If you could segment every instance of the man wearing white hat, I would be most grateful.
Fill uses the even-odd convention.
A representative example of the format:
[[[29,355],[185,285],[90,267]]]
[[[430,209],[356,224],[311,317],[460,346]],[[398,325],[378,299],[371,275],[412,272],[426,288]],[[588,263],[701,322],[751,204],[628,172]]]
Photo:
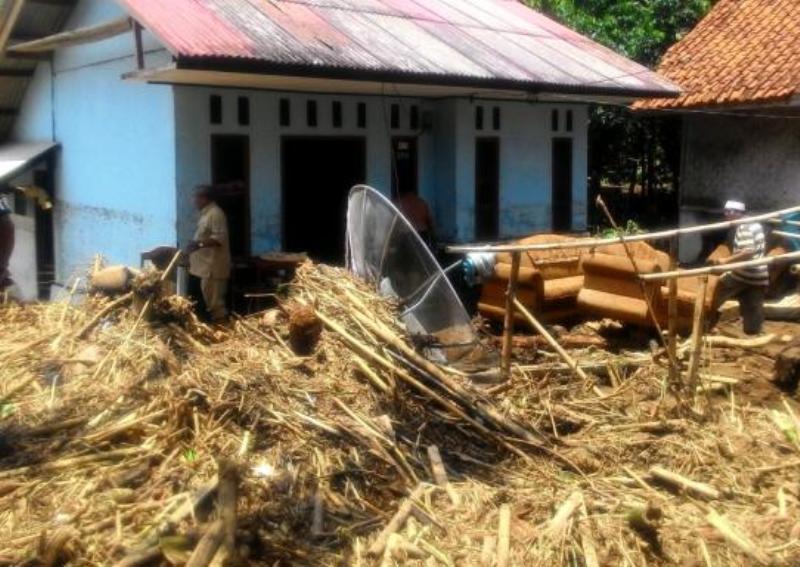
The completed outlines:
[[[746,334],[752,335],[761,333],[764,317],[764,300],[769,281],[768,267],[765,265],[736,268],[723,274],[718,285],[715,300],[715,311],[727,300],[737,298],[743,320],[743,329]],[[745,223],[737,226],[731,243],[732,255],[715,261],[718,265],[731,264],[744,261],[763,258],[766,251],[766,240],[763,226],[758,223]],[[745,203],[729,199],[725,205],[724,215],[727,220],[736,220],[742,218],[746,211]]]

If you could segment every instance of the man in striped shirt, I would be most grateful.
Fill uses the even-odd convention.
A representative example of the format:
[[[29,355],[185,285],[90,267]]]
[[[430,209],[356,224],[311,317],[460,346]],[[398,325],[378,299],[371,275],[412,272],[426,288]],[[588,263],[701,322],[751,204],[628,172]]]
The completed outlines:
[[[715,302],[715,311],[727,300],[737,298],[743,320],[743,329],[746,334],[752,335],[761,333],[764,317],[764,300],[769,281],[768,267],[764,265],[735,268],[723,274],[718,284]],[[760,223],[748,223],[738,225],[733,233],[732,244],[732,256],[716,260],[717,265],[731,264],[765,257],[766,245],[764,230]],[[737,201],[728,201],[725,206],[725,216],[727,220],[736,220],[743,217],[746,209],[744,203]]]

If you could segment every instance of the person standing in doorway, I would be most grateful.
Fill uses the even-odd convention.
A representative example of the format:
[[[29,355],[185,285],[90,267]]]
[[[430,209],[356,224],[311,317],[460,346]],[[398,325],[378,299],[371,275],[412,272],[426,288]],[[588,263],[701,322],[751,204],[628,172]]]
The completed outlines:
[[[205,185],[196,187],[194,198],[196,207],[200,212],[194,237],[187,247],[189,254],[189,274],[195,281],[190,283],[190,289],[196,289],[198,280],[204,307],[203,311],[212,322],[221,322],[227,317],[226,298],[231,269],[231,259],[228,226],[225,214],[215,201],[212,187]]]
[[[749,335],[761,334],[764,318],[764,300],[769,281],[768,267],[764,265],[735,268],[723,274],[718,284],[714,305],[714,313],[727,300],[736,298],[739,302],[744,332]],[[716,259],[714,264],[723,265],[764,258],[766,250],[766,241],[763,226],[758,223],[745,223],[737,226],[731,233],[730,243],[732,255],[726,258]],[[746,208],[743,202],[730,200],[726,203],[724,211],[726,220],[738,220],[744,216]]]
[[[415,191],[407,187],[401,187],[395,204],[426,244],[432,248],[434,243],[434,227],[432,215],[429,207],[426,201],[420,197]]]

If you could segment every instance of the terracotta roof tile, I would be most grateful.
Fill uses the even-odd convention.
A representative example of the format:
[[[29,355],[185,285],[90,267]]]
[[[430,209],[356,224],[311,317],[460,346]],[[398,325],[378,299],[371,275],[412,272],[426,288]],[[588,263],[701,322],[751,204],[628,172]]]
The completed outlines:
[[[669,49],[658,68],[659,73],[682,87],[683,94],[677,98],[650,99],[639,101],[633,107],[637,109],[667,109],[697,107],[747,105],[786,101],[800,92],[800,0],[720,0],[706,17],[684,38]]]

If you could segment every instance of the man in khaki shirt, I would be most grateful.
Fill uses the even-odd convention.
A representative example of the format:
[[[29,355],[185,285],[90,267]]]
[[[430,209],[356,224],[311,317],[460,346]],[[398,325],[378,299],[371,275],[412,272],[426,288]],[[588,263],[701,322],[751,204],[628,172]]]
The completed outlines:
[[[227,220],[223,210],[214,202],[211,186],[199,186],[195,192],[195,204],[200,213],[195,234],[188,247],[189,256],[189,274],[200,279],[200,287],[208,315],[212,321],[224,320],[227,315],[226,304],[226,297],[231,268],[231,260]]]

